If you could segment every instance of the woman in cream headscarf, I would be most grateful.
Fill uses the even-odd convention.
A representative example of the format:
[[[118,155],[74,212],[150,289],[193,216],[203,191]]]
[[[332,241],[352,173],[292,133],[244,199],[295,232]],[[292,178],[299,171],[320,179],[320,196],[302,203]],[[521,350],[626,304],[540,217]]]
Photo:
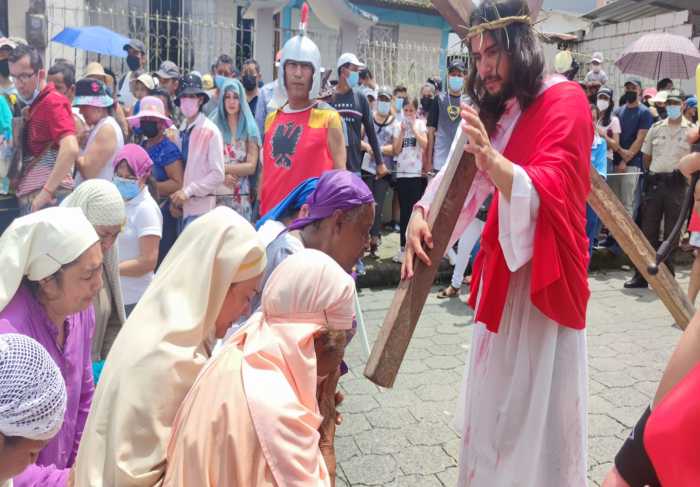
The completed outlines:
[[[59,368],[65,383],[67,400],[63,424],[58,433],[45,445],[32,465],[14,479],[15,487],[37,486],[47,487],[64,486],[77,454],[94,391],[90,353],[94,326],[94,313],[92,302],[102,285],[102,254],[97,234],[80,209],[54,207],[41,210],[15,220],[0,238],[0,320],[7,320],[13,332],[29,336],[41,344]],[[1,394],[8,392],[0,388]]]
[[[106,356],[115,337],[125,320],[125,315],[118,269],[119,258],[114,243],[126,220],[124,201],[116,187],[109,181],[98,179],[91,179],[81,184],[61,203],[61,207],[77,207],[81,209],[98,234],[103,254],[103,288],[93,301],[95,312],[95,329],[92,345],[92,361],[99,361]],[[109,335],[107,331],[111,323]]]
[[[105,364],[86,427],[88,433],[81,443],[75,468],[75,486],[109,486],[128,487],[160,485],[164,474],[166,449],[176,411],[203,366],[210,357],[215,338],[222,337],[230,324],[247,308],[265,265],[265,253],[252,226],[231,209],[221,207],[209,212],[189,225],[169,252],[153,281],[127,320],[115,342]]]
[[[333,440],[335,421],[335,389],[347,331],[351,329],[354,312],[354,281],[333,259],[320,251],[304,249],[286,259],[271,275],[262,296],[262,311],[254,314],[241,330],[230,339],[202,372],[182,404],[174,423],[167,456],[166,487],[202,487],[225,486],[265,487],[314,487],[334,485],[335,467]]]

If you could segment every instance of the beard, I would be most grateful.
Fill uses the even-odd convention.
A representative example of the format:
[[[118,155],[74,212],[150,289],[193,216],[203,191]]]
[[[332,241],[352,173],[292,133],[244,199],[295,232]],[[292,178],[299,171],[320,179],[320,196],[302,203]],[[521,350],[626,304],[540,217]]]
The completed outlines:
[[[498,93],[490,94],[484,87],[481,98],[478,103],[480,117],[484,123],[488,133],[491,136],[498,121],[505,111],[507,101],[514,96],[514,89],[511,80],[504,81]],[[481,82],[482,86],[485,81]]]

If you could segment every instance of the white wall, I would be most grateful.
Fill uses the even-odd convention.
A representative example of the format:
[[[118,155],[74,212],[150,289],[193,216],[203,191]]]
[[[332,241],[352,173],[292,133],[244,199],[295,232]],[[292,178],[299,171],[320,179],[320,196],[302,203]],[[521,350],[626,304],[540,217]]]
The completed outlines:
[[[314,13],[310,9],[309,19],[307,27],[310,36],[318,46],[321,54],[322,65],[326,68],[334,69],[339,55],[339,46],[340,40],[338,31],[331,29],[324,25]],[[291,28],[296,31],[298,28],[300,20],[300,9],[292,9],[291,22]]]
[[[408,25],[399,25],[399,43],[411,43],[422,44],[437,48],[441,48],[441,31],[437,29],[420,27]]]
[[[24,38],[26,36],[25,31],[25,14],[29,7],[29,0],[10,0],[8,3],[9,15],[8,24],[9,36]]]
[[[547,33],[571,33],[580,30],[588,29],[590,22],[577,16],[568,13],[550,10],[551,11],[543,11],[539,14],[536,27],[539,31]]]

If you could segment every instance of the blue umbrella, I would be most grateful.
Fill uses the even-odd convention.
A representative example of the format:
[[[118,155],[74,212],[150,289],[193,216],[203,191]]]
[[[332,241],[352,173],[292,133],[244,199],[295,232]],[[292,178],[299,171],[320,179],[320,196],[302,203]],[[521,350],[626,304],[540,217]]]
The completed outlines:
[[[124,58],[127,54],[123,48],[129,41],[129,39],[102,26],[89,26],[77,28],[66,28],[52,38],[52,41],[58,42],[75,48],[79,48],[87,51]]]

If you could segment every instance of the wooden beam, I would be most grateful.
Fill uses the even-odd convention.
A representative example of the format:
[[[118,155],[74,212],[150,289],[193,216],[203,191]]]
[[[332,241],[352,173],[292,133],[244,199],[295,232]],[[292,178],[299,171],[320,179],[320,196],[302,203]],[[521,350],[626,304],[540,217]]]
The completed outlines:
[[[466,35],[469,16],[474,7],[471,0],[432,0],[432,4],[444,19],[449,23],[451,28],[460,38],[464,38]]]
[[[474,157],[463,150],[466,140],[463,130],[459,130],[455,148],[431,207],[435,210],[428,213],[428,222],[433,238],[433,248],[427,252],[431,262],[430,268],[418,260],[415,266],[415,274],[413,278],[400,283],[371,352],[364,374],[373,382],[384,387],[391,387],[393,384],[427,298],[430,292],[441,261],[447,250],[448,243],[476,173]]]
[[[605,225],[612,233],[618,243],[636,267],[653,288],[676,322],[682,329],[686,328],[695,311],[686,295],[665,264],[660,265],[658,274],[652,276],[647,269],[649,265],[655,263],[656,253],[642,232],[603,178],[595,170],[591,170],[591,192],[587,201]]]

